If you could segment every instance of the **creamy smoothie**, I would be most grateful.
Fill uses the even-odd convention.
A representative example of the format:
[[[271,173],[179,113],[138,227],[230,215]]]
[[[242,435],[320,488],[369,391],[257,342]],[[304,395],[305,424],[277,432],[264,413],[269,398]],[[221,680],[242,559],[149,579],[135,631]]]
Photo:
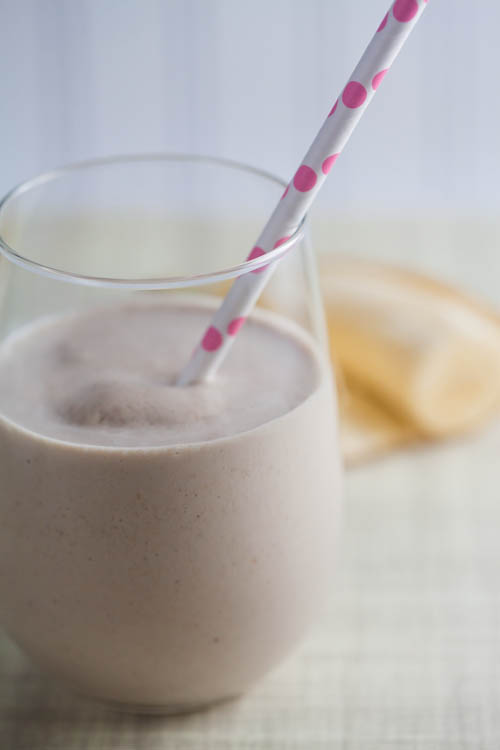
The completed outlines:
[[[300,637],[320,609],[332,568],[338,507],[338,464],[331,376],[313,341],[293,324],[269,313],[252,316],[240,333],[229,357],[213,382],[179,388],[173,383],[210,318],[211,308],[181,300],[176,305],[160,303],[134,304],[38,321],[11,334],[0,347],[0,617],[6,628],[36,661],[92,696],[149,710],[177,710],[239,694],[278,661]]]

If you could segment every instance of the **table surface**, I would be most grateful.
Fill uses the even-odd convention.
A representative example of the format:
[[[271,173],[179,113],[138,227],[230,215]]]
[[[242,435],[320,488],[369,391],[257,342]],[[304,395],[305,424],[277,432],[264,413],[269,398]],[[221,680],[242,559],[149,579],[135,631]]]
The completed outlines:
[[[500,741],[500,427],[500,420],[482,433],[442,445],[404,451],[346,474],[342,547],[336,574],[332,579],[325,618],[288,660],[244,698],[192,716],[166,718],[134,717],[104,712],[65,692],[36,670],[5,637],[0,636],[0,750],[341,750],[499,750]],[[457,282],[493,301],[497,300],[500,265],[499,225],[419,225],[416,232],[392,222],[390,226],[327,228],[316,246],[328,250],[334,236],[336,248],[350,252],[356,246],[375,258],[400,259],[403,245],[412,265]]]
[[[284,664],[244,698],[192,716],[165,718],[132,717],[104,712],[68,694],[37,672],[6,638],[0,639],[0,748],[7,750],[129,750],[198,749],[335,750],[401,750],[500,747],[500,521],[499,466],[500,426],[498,422],[480,435],[447,444],[399,453],[347,474],[343,542],[337,574],[332,580],[327,613],[322,623]]]

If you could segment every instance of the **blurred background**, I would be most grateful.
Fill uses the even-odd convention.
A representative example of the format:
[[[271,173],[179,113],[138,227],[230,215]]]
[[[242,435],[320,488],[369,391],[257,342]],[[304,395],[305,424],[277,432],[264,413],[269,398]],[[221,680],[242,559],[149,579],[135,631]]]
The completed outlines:
[[[147,151],[184,151],[211,154],[249,162],[289,179],[385,11],[385,4],[366,0],[308,0],[254,0],[250,3],[227,0],[15,0],[1,0],[0,42],[5,73],[0,79],[2,165],[0,187],[2,193],[21,180],[59,164],[102,155]],[[465,270],[469,286],[493,300],[497,292],[490,274],[484,274],[484,263],[497,263],[495,216],[499,202],[500,151],[497,142],[500,101],[497,95],[497,33],[500,11],[495,0],[485,0],[478,8],[462,0],[434,3],[401,54],[313,208],[315,247],[387,257],[463,282]]]

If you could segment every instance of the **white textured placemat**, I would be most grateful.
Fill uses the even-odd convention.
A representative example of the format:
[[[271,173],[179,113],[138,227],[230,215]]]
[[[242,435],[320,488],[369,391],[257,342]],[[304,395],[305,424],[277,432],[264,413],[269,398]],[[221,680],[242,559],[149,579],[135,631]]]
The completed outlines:
[[[0,641],[0,750],[258,750],[449,750],[457,748],[496,750],[500,747],[500,427],[498,423],[488,433],[441,447],[403,453],[350,473],[347,478],[343,546],[338,576],[333,580],[325,620],[289,660],[243,699],[196,715],[166,719],[129,717],[102,712],[61,691],[33,669],[5,638]]]

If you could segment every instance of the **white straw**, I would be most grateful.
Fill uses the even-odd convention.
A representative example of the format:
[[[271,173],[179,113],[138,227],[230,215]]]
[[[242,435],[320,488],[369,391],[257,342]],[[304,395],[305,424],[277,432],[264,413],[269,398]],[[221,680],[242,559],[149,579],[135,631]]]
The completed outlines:
[[[360,60],[335,103],[278,204],[269,219],[247,259],[253,259],[275,248],[295,232],[372,98],[375,92],[425,8],[428,0],[395,0],[384,17]],[[253,307],[277,263],[273,263],[238,277],[219,308],[190,360],[178,379],[178,386],[210,378],[216,371],[227,354],[241,326]]]

